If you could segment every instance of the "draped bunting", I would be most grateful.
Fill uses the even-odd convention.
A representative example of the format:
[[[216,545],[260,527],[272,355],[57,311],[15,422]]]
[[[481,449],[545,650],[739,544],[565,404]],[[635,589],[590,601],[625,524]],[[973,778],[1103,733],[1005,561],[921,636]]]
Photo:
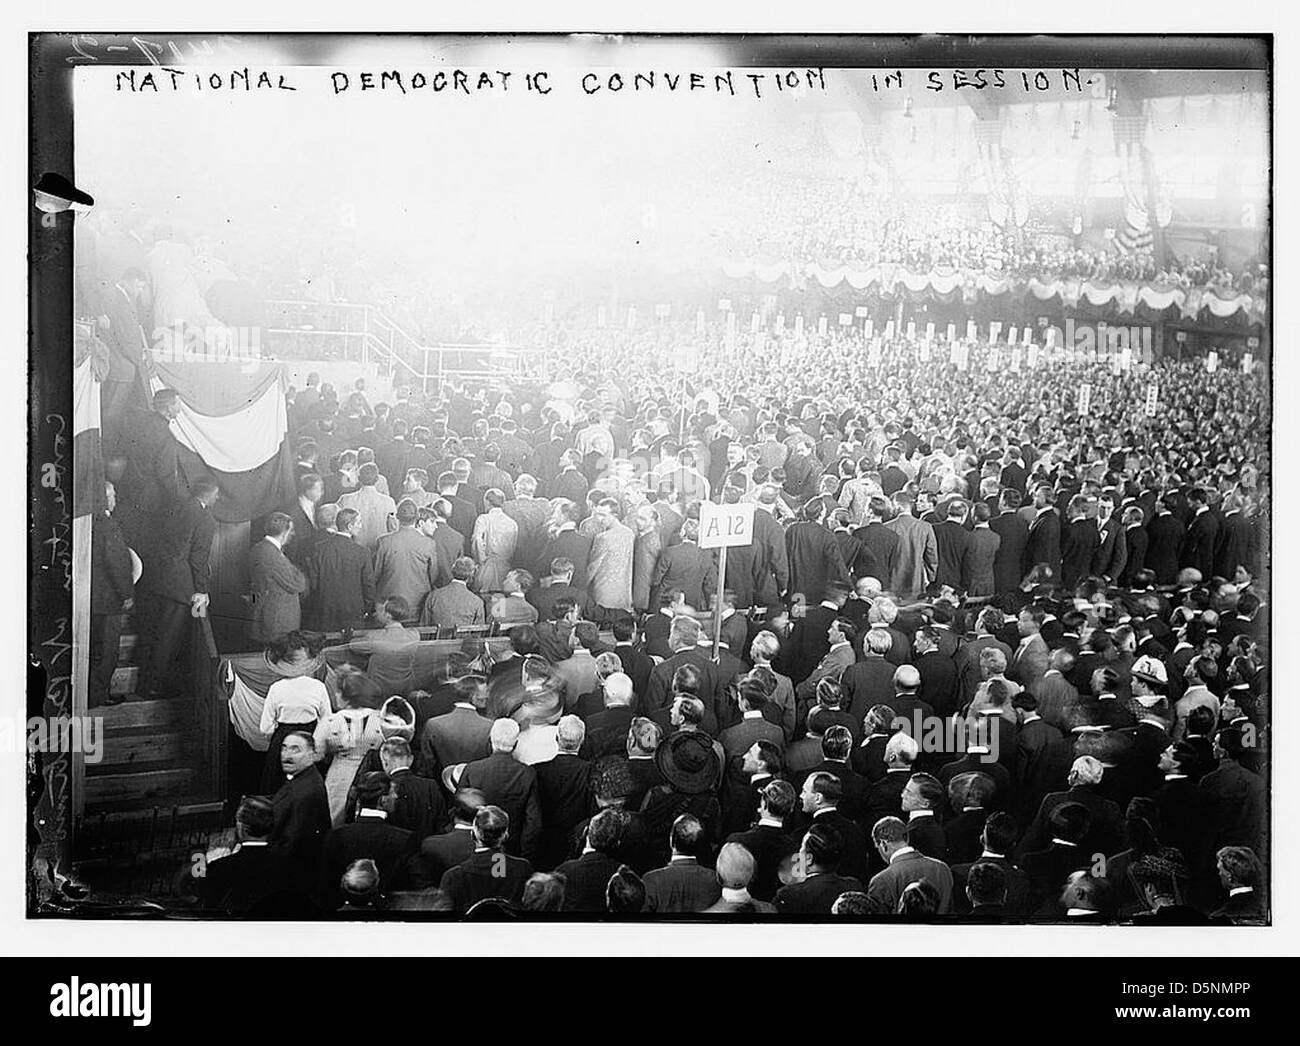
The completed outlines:
[[[1176,305],[1184,318],[1193,319],[1207,308],[1215,317],[1226,318],[1242,312],[1250,323],[1264,323],[1267,308],[1265,298],[1242,294],[1225,297],[1212,287],[1185,288],[1179,285],[1141,284],[1131,281],[1098,284],[1075,278],[1044,279],[1010,276],[992,271],[962,271],[940,268],[925,272],[911,271],[895,265],[870,266],[817,261],[808,265],[732,259],[721,263],[722,272],[734,279],[756,278],[769,284],[784,277],[807,275],[829,290],[845,284],[860,292],[874,286],[883,294],[896,295],[902,289],[914,295],[928,294],[945,297],[960,291],[970,301],[982,294],[999,295],[1020,291],[1044,301],[1059,297],[1066,306],[1076,306],[1081,299],[1097,307],[1115,303],[1121,312],[1132,313],[1139,303],[1160,311]]]
[[[190,482],[202,474],[211,474],[219,484],[221,495],[212,512],[220,522],[244,522],[276,509],[293,497],[292,469],[287,438],[288,425],[283,364],[268,360],[241,364],[159,363],[150,383],[154,391],[167,386],[178,391],[182,407],[171,428],[181,446],[181,466]]]

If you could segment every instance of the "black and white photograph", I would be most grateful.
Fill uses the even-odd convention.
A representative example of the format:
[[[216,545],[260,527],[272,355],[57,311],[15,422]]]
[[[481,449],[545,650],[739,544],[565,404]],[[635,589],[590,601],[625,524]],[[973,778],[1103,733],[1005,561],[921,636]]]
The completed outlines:
[[[1143,930],[1195,927],[1210,949],[1275,924],[1274,701],[1274,445],[1273,276],[1273,36],[614,32],[171,32],[29,34],[29,477],[26,720],[23,904],[28,925],[213,924],[326,924],[339,940],[381,922],[418,936],[437,923],[524,938],[555,923],[687,933],[857,923],[867,955],[919,935],[1016,929],[1026,948],[1106,925],[1110,949]]]

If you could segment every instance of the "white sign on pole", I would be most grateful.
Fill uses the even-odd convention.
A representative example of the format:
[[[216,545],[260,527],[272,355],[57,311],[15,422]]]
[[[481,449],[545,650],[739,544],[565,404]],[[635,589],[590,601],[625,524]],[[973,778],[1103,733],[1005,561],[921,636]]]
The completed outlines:
[[[1032,340],[1032,329],[1027,325],[1023,330],[1021,342],[1023,345],[1028,346]]]
[[[1083,415],[1089,412],[1092,390],[1091,384],[1086,383],[1079,386],[1077,395],[1076,410],[1078,414]]]
[[[1120,357],[1120,367],[1122,371],[1127,372],[1131,369],[1133,362],[1133,352],[1131,347],[1126,346],[1121,352]]]
[[[851,326],[853,321],[853,316],[848,313],[839,313],[839,325],[843,327]]]
[[[925,331],[925,340],[928,342],[933,342],[935,335],[935,324],[932,322],[928,322]]]
[[[915,339],[916,333],[916,325],[914,321],[909,321],[906,328],[906,338],[910,341]]]
[[[1036,368],[1039,358],[1039,349],[1036,344],[1030,343],[1027,349],[1027,364],[1030,369]]]
[[[726,331],[729,335],[733,335],[735,333],[736,325],[736,314],[733,312],[728,312],[726,322]]]
[[[1018,328],[1015,326],[1010,326],[1008,333],[1008,337],[1007,341],[1008,345],[1015,345],[1018,337]]]
[[[956,340],[950,341],[950,354],[949,361],[953,363],[957,363],[960,355],[960,345]]]
[[[863,304],[855,308],[855,316],[858,318],[865,318],[869,316],[869,308]]]
[[[721,505],[702,500],[700,504],[699,537],[699,548],[714,548],[746,546],[752,544],[755,503],[742,503]]]
[[[891,319],[885,324],[884,336],[885,340],[893,340],[895,333],[895,322]]]
[[[966,331],[966,336],[967,340],[977,340],[977,327],[974,320],[968,320]]]
[[[1021,350],[1017,348],[1012,351],[1010,359],[1010,370],[1014,373],[1020,373],[1022,362],[1022,354]]]
[[[1253,353],[1247,351],[1242,358],[1241,364],[1243,373],[1248,374],[1252,373],[1253,369],[1254,361]]]
[[[818,324],[818,335],[824,337],[827,335],[828,327],[828,321],[826,316],[822,315],[819,319]]]
[[[996,345],[992,345],[986,359],[986,364],[988,369],[992,371],[996,371],[1000,368],[1001,358],[999,349]]]
[[[1045,343],[1048,350],[1055,348],[1057,330],[1055,327],[1047,327]]]
[[[783,313],[778,313],[775,323],[776,323],[776,330],[779,332],[784,330],[785,324],[785,318]]]
[[[920,360],[927,363],[931,357],[931,346],[929,340],[925,340],[920,343],[919,356]]]
[[[998,340],[998,336],[1003,328],[1001,321],[994,321],[990,323],[989,334],[989,342],[994,343]]]
[[[1219,358],[1216,350],[1211,350],[1206,359],[1206,370],[1210,373],[1214,373],[1218,370]]]
[[[1153,382],[1148,385],[1145,406],[1145,412],[1148,417],[1152,417],[1156,415],[1157,411],[1158,397],[1158,383]]]
[[[752,314],[750,327],[751,333],[756,333],[760,330],[761,318],[760,314],[756,309]]]
[[[864,335],[864,338],[871,338],[874,333],[874,322],[871,318],[867,318],[864,323],[863,331]]]
[[[802,314],[796,314],[794,324],[794,332],[797,337],[803,335],[804,320]]]
[[[947,328],[947,339],[950,343],[956,340],[956,324],[950,323]]]

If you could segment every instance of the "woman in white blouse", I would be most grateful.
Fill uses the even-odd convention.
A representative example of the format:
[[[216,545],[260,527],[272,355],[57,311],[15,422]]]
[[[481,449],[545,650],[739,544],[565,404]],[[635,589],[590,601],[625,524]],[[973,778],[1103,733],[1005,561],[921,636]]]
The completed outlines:
[[[383,741],[377,707],[380,694],[379,686],[361,671],[352,671],[343,675],[340,681],[341,709],[320,720],[315,727],[315,740],[318,759],[330,758],[330,765],[324,776],[332,823],[336,827],[344,823],[347,808],[348,792],[358,768],[365,754]]]
[[[269,738],[263,772],[262,787],[265,794],[272,795],[286,782],[280,763],[280,751],[284,737],[295,731],[314,732],[319,722],[332,713],[332,706],[325,682],[309,674],[278,679],[268,688],[260,719],[260,732]],[[286,636],[281,646],[275,648],[276,662],[290,664],[311,661],[316,653],[301,634],[294,632]]]

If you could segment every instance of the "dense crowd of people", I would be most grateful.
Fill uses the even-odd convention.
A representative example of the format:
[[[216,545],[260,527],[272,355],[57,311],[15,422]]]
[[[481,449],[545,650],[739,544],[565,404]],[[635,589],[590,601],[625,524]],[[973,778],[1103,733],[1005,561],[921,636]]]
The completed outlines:
[[[1267,920],[1269,390],[1260,374],[1161,359],[1117,372],[1108,362],[1043,350],[1034,367],[975,343],[962,361],[902,336],[869,351],[857,329],[698,335],[690,324],[573,330],[545,376],[377,394],[364,380],[338,389],[313,377],[288,397],[297,496],[257,524],[249,561],[252,640],[280,670],[264,701],[262,793],[240,803],[231,837],[187,888],[202,910],[235,914],[296,910],[375,918],[415,909],[507,918],[537,912],[880,917],[976,921],[1258,922]],[[153,613],[148,694],[171,693],[169,631],[206,603],[215,484],[198,482],[162,508],[169,615]],[[702,503],[753,505],[753,543],[719,558],[699,542]],[[426,680],[394,692],[380,662],[429,647],[432,635],[454,638]],[[122,611],[131,584],[96,573],[95,608]],[[95,522],[106,565],[119,544],[110,512]],[[153,398],[161,440],[176,399],[165,389]],[[679,369],[685,340],[696,341],[691,372]],[[1083,415],[1076,392],[1085,381],[1094,391]]]

